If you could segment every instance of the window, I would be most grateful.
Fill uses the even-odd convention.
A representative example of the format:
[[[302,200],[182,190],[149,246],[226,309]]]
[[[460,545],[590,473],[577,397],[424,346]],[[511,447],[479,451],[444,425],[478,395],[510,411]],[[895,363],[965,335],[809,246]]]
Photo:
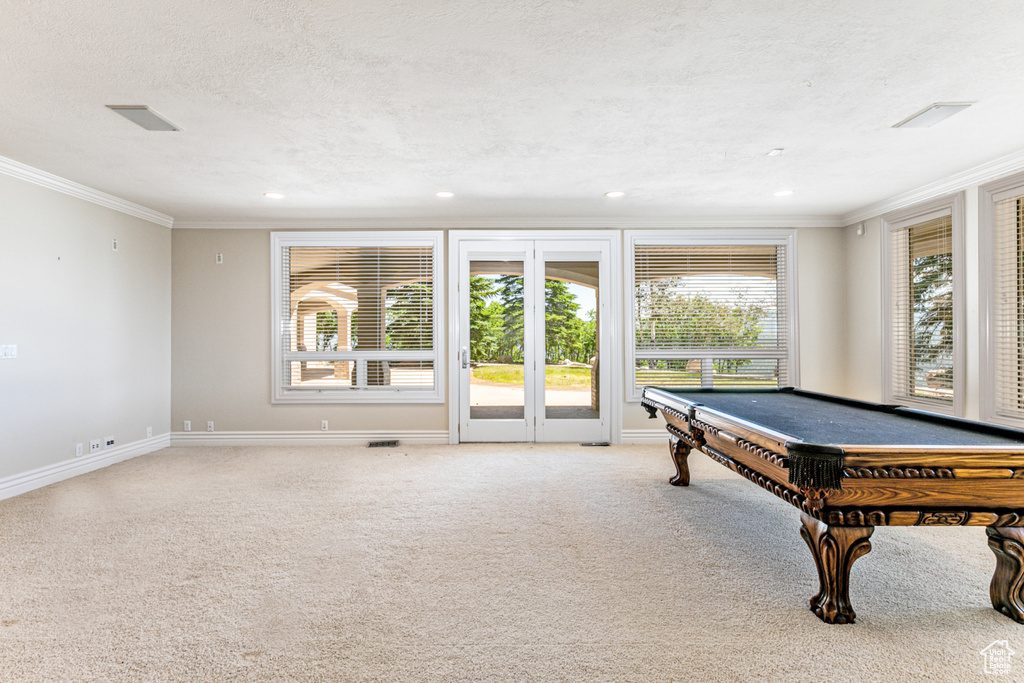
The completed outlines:
[[[885,240],[886,313],[884,334],[885,344],[885,400],[951,414],[962,415],[961,377],[964,364],[959,357],[961,329],[960,298],[962,294],[960,254],[962,203],[958,195],[883,218]]]
[[[441,287],[439,256],[441,233],[410,232],[346,233],[272,233],[274,300],[274,402],[440,402],[442,398],[439,343]]]
[[[987,339],[982,339],[983,357],[982,376],[990,380],[982,383],[982,418],[1024,427],[1024,176],[1018,175],[983,187],[981,191],[981,242],[983,253],[983,274],[987,276],[987,291],[983,292],[983,321],[987,320]]]
[[[791,260],[793,233],[719,232],[694,231],[686,233],[633,233],[630,238],[632,265],[632,398],[638,398],[644,385],[677,387],[780,386],[795,384],[795,311],[792,290]]]

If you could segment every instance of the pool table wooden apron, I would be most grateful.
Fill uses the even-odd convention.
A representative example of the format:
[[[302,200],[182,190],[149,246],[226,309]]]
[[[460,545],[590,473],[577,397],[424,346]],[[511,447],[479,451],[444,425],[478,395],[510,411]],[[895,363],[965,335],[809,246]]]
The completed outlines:
[[[660,410],[670,436],[670,452],[677,471],[670,484],[687,487],[690,479],[687,456],[696,449],[801,510],[801,534],[810,549],[818,572],[820,590],[810,601],[810,609],[826,623],[854,623],[856,615],[849,598],[849,577],[852,564],[871,550],[870,537],[875,526],[987,526],[988,544],[996,556],[996,567],[989,590],[994,608],[1017,622],[1024,623],[1024,448],[1020,446],[987,445],[981,446],[841,445],[842,461],[841,489],[790,484],[790,456],[799,439],[678,397],[667,391],[645,388],[642,403],[653,419]]]

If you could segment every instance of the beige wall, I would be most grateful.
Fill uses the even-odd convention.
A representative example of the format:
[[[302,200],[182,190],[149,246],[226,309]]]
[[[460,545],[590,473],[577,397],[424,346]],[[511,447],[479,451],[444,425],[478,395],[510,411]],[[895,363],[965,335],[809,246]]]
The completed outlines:
[[[185,419],[191,421],[193,431],[205,431],[207,421],[214,421],[216,431],[319,431],[321,419],[328,419],[331,431],[406,430],[448,430],[448,408],[442,404],[409,404],[397,409],[390,405],[329,404],[319,405],[271,405],[271,338],[270,230],[173,230],[173,368],[171,421],[174,432],[182,432]],[[223,264],[216,264],[216,253],[223,253]]]
[[[147,426],[157,435],[169,432],[170,396],[170,230],[98,205],[7,176],[0,177],[0,344],[17,344],[18,358],[0,361],[0,478],[73,459],[77,442],[89,453],[89,440],[114,436],[117,447],[145,439]],[[112,250],[112,239],[118,239],[118,252]]]
[[[318,431],[321,419],[330,419],[331,430],[448,430],[448,404],[405,405],[399,410],[384,405],[270,405],[270,230],[172,230],[24,181],[0,175],[0,287],[0,344],[18,344],[18,359],[0,361],[0,430],[4,434],[0,478],[73,459],[75,444],[113,435],[119,446],[142,440],[149,426],[155,435],[182,431],[183,420],[191,420],[195,432],[214,420],[217,432]],[[801,386],[808,389],[872,400],[882,398],[881,221],[876,218],[846,228],[797,229],[797,273]],[[977,186],[965,190],[966,417],[976,418],[983,379],[979,374],[980,341]],[[635,402],[623,404],[623,429],[658,429]],[[215,263],[217,252],[225,255],[222,266]],[[115,237],[120,250],[110,249]]]
[[[329,419],[331,430],[448,430],[448,405],[404,405],[398,412],[388,405],[271,405],[270,230],[210,230],[173,230],[173,342],[172,429],[181,432],[185,420],[191,421],[193,432],[205,430],[207,421],[214,421],[216,431],[317,431],[322,419]],[[801,383],[805,388],[843,394],[846,308],[845,291],[844,233],[835,228],[797,230],[797,276]],[[637,403],[627,403],[623,410],[623,429],[652,429],[656,427]],[[223,253],[224,264],[216,264],[216,253]]]

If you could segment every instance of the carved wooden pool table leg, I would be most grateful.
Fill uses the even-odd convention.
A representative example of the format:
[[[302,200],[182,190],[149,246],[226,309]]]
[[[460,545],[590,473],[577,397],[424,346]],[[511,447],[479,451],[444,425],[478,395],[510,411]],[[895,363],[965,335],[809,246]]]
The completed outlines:
[[[820,590],[810,601],[810,609],[826,623],[835,624],[854,623],[856,616],[849,599],[849,581],[850,569],[856,560],[869,552],[871,548],[869,539],[875,527],[831,527],[803,513],[801,535],[810,548],[819,576]]]
[[[1024,528],[1010,527],[995,527],[991,526],[986,528],[989,546],[997,557],[996,568],[990,586],[990,594],[993,606],[997,610],[1018,622],[1024,623]]]
[[[690,446],[678,438],[673,436],[670,440],[670,452],[677,471],[676,475],[669,479],[669,483],[675,486],[689,486],[690,476],[688,465],[687,458],[691,450]]]

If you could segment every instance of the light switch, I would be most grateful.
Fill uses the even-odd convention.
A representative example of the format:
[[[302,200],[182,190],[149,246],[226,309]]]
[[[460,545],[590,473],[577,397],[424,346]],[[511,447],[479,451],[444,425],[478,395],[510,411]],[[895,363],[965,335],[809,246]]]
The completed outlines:
[[[13,359],[17,357],[17,345],[0,345],[0,359]]]

